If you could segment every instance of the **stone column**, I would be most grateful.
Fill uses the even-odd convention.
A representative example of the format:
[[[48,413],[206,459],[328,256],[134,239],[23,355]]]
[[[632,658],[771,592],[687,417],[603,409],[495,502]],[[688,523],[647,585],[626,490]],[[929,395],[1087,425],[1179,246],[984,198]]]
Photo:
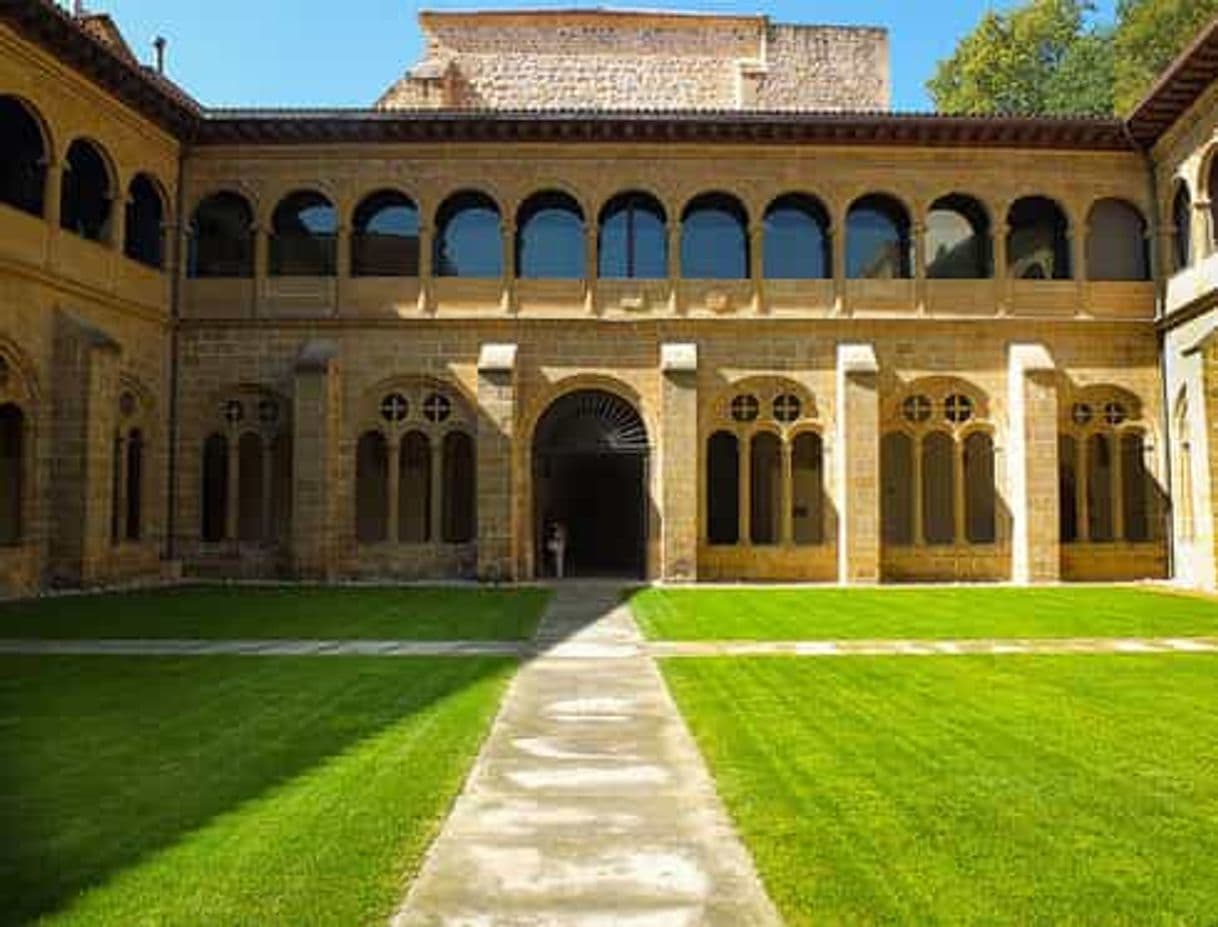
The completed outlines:
[[[335,316],[343,314],[343,301],[346,288],[351,277],[352,268],[351,253],[351,229],[346,225],[339,225],[336,231],[335,278],[333,284],[334,301],[333,312]]]
[[[923,432],[911,435],[910,446],[911,459],[910,469],[913,479],[911,506],[913,517],[911,540],[915,546],[922,547],[926,545],[924,501],[924,456],[922,452],[922,443],[926,436]]]
[[[957,435],[954,439],[952,460],[953,500],[953,541],[956,546],[967,542],[966,508],[967,504],[964,458],[965,450],[964,442]]]
[[[585,229],[585,264],[584,275],[585,297],[585,309],[592,315],[597,310],[596,299],[596,293],[599,270],[599,230],[594,219],[591,219]]]
[[[112,515],[113,539],[115,543],[121,543],[126,540],[128,529],[127,520],[128,458],[128,434],[120,428],[114,440],[115,454],[114,466],[118,469],[113,477],[116,481],[114,485],[116,491],[112,493],[114,510]]]
[[[667,227],[667,245],[669,297],[669,311],[675,315],[680,307],[680,281],[682,273],[681,254],[681,243],[682,239],[680,222],[672,221]]]
[[[431,469],[429,485],[429,518],[428,541],[433,544],[444,543],[443,530],[443,494],[445,485],[444,460],[444,436],[437,435],[438,440],[431,442]]]
[[[926,225],[920,221],[912,225],[911,232],[913,239],[913,261],[912,276],[915,282],[915,309],[918,314],[925,314],[927,308]]]
[[[790,546],[794,544],[793,483],[793,442],[788,438],[781,443],[781,485],[780,489],[781,503],[780,530],[780,542],[782,546]]]
[[[261,527],[262,541],[269,544],[275,540],[272,522],[275,471],[274,450],[274,442],[269,436],[262,436],[262,476]]]
[[[516,288],[516,239],[517,229],[514,221],[505,220],[503,224],[502,291],[502,307],[506,312],[515,313],[517,309]]]
[[[241,475],[240,470],[240,446],[241,432],[239,428],[231,428],[228,436],[227,455],[227,473],[225,507],[225,540],[236,543],[239,539],[239,508]]]
[[[837,483],[839,581],[844,584],[877,583],[880,577],[880,462],[878,373],[880,368],[871,344],[841,344],[837,350],[837,416],[835,444]]]
[[[386,500],[387,510],[385,543],[393,544],[400,543],[400,492],[401,454],[402,446],[401,435],[387,435],[386,455],[387,459],[386,486]]]
[[[339,512],[337,475],[339,430],[338,402],[339,372],[337,362],[338,348],[333,342],[319,340],[306,343],[295,364],[293,404],[291,558],[297,578],[330,579],[336,574],[335,552],[340,534],[351,534],[354,522],[353,511]]]
[[[1112,540],[1117,541],[1123,541],[1125,536],[1124,488],[1124,463],[1122,450],[1121,433],[1114,432],[1109,436],[1110,448],[1111,476],[1110,483],[1112,522]]]
[[[1077,436],[1075,446],[1075,483],[1076,505],[1076,535],[1079,542],[1089,542],[1091,533],[1090,518],[1090,476],[1087,464],[1089,457],[1088,446],[1090,435],[1082,433]]]
[[[480,579],[491,581],[509,581],[515,579],[519,540],[513,524],[515,505],[513,486],[514,437],[516,412],[516,370],[517,348],[516,344],[483,344],[479,355],[477,388],[478,414],[476,457],[476,484],[478,488],[477,531],[478,535],[477,572]],[[528,528],[521,525],[521,533],[528,534]]]
[[[425,222],[421,222],[419,226],[418,279],[418,308],[420,313],[427,313],[432,311],[435,305],[433,297],[433,260],[434,242],[432,226]]]
[[[738,509],[738,520],[739,542],[742,546],[752,546],[751,529],[751,434],[745,430],[739,436],[738,452],[739,456],[738,470],[739,474]]]
[[[270,246],[269,235],[263,228],[256,226],[251,229],[254,243],[254,274],[251,311],[252,316],[257,317],[261,314],[263,305],[266,299],[267,284],[269,273],[269,250]]]
[[[749,269],[753,291],[754,312],[760,313],[766,310],[764,267],[764,224],[755,222],[748,230],[749,240]]]
[[[659,457],[662,517],[659,574],[666,581],[693,581],[697,579],[698,527],[699,500],[698,493],[698,397],[697,386],[698,352],[696,343],[661,345],[661,411]]]
[[[1010,346],[1008,373],[1008,404],[1009,418],[1007,478],[1012,529],[1012,581],[1019,584],[1056,582],[1060,576],[1058,421],[1058,398],[1055,363],[1045,347],[1039,344],[1015,344]]]
[[[847,284],[847,237],[846,233],[847,221],[846,207],[843,206],[833,217],[831,226],[828,232],[831,244],[832,272],[834,299],[834,315],[845,315],[848,309],[846,296]]]

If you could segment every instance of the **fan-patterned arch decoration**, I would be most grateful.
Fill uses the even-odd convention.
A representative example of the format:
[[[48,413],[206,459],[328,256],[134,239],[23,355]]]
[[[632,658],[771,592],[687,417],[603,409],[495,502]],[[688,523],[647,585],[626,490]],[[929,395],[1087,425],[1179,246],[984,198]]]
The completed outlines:
[[[645,425],[636,409],[625,399],[603,390],[585,389],[566,394],[555,401],[542,416],[535,431],[534,448],[541,455],[587,454],[646,454],[650,449]]]

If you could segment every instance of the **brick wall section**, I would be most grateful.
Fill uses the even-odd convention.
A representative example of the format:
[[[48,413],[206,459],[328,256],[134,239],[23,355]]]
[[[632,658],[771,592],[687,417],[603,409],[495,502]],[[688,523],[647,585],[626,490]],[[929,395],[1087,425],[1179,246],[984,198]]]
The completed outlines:
[[[424,14],[420,18],[427,42],[424,60],[384,95],[377,105],[386,108],[597,109],[690,109],[875,110],[889,107],[887,34],[883,29],[781,25],[772,25],[763,17],[676,16],[609,13],[538,13],[534,14]]]

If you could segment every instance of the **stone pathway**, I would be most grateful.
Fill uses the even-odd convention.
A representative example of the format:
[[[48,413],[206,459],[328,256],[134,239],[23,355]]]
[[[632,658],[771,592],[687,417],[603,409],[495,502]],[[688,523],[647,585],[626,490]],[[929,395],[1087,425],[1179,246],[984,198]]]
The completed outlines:
[[[0,655],[98,655],[173,656],[212,655],[286,656],[376,656],[399,657],[438,656],[498,656],[582,660],[637,660],[645,658],[778,655],[808,657],[989,655],[1019,654],[1218,653],[1218,637],[1154,638],[1057,638],[924,640],[777,641],[773,642],[735,641],[644,642],[633,632],[612,633],[606,620],[594,629],[602,638],[580,633],[567,640],[557,617],[540,630],[542,637],[530,642],[358,640],[225,640],[119,639],[45,640],[0,639]]]
[[[707,771],[651,659],[641,648],[638,632],[618,590],[599,586],[561,585],[539,629],[540,654],[520,669],[467,783],[394,922],[394,927],[569,925],[651,927],[674,925],[777,925],[779,921],[748,856],[730,824]]]

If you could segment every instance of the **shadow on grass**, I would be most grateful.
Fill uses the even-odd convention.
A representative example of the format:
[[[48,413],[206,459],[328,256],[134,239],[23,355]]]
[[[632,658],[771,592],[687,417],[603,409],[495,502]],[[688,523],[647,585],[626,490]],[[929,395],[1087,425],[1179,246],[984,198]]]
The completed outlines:
[[[89,890],[184,839],[186,835],[357,748],[364,742],[504,671],[509,661],[495,659],[281,658],[215,657],[175,658],[67,657],[0,657],[0,925],[20,925],[63,909]],[[481,737],[484,713],[476,723],[471,750]],[[213,859],[206,864],[222,870],[228,859]],[[417,771],[403,768],[395,772],[408,778]],[[448,783],[455,760],[444,766]],[[336,846],[334,852],[362,851]]]

